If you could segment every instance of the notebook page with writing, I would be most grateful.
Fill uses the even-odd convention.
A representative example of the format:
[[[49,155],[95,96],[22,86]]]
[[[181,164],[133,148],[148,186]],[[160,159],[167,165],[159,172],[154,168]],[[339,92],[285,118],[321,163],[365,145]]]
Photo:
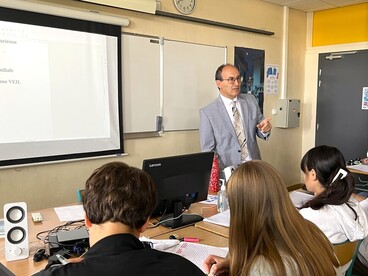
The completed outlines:
[[[228,247],[218,247],[201,244],[195,243],[181,242],[180,244],[165,251],[173,253],[181,256],[187,259],[193,263],[198,267],[205,273],[203,265],[204,260],[206,259],[208,255],[213,254],[211,255],[216,255],[221,257],[225,257],[228,253]]]

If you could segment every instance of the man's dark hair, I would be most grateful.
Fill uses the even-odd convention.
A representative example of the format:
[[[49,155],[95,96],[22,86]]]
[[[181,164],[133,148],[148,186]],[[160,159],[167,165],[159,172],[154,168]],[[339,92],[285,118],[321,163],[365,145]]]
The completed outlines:
[[[215,74],[215,80],[220,80],[220,81],[224,80],[222,78],[222,73],[223,69],[227,66],[230,66],[236,68],[235,66],[229,63],[225,64],[223,64],[218,67]]]
[[[156,203],[156,187],[151,177],[145,172],[137,168],[129,166],[122,162],[112,162],[106,164],[95,170],[86,182],[85,193],[83,200],[83,205],[88,219],[94,224],[101,224],[105,222],[119,222],[136,229],[142,227],[154,210]]]

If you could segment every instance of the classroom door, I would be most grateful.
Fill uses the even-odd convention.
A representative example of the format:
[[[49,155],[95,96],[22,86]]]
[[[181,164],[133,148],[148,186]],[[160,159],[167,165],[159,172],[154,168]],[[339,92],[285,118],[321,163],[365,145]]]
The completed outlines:
[[[323,54],[319,54],[319,69],[317,97],[316,138],[315,142],[316,146],[321,145],[327,145],[334,146],[341,150],[346,160],[354,159],[358,157],[365,157],[368,149],[368,110],[362,110],[362,101],[363,87],[368,87],[368,50]]]

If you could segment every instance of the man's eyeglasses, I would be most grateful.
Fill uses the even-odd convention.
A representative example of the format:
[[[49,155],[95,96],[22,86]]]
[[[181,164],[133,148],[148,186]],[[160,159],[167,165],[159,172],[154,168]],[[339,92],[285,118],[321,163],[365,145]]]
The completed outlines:
[[[229,77],[228,79],[224,79],[221,81],[228,81],[229,84],[234,84],[236,80],[237,82],[238,80],[238,84],[239,83],[243,81],[243,77],[239,76],[235,78],[233,77]]]

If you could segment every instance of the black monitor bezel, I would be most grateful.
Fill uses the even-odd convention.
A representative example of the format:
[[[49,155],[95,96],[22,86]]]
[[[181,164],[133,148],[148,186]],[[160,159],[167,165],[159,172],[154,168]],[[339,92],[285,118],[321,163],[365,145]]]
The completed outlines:
[[[180,155],[155,158],[143,160],[142,169],[152,177],[156,185],[157,191],[157,204],[152,216],[155,217],[173,213],[175,208],[175,202],[181,201],[183,209],[188,209],[191,204],[199,201],[206,200],[208,195],[208,190],[214,154],[214,152],[201,152],[199,153],[195,153]],[[195,174],[200,173],[204,179],[198,183],[192,183],[184,185],[182,184],[168,191],[165,191],[165,183],[162,183],[163,177],[168,178],[173,178],[183,176],[183,174]],[[195,197],[193,197],[193,193],[197,193]]]

